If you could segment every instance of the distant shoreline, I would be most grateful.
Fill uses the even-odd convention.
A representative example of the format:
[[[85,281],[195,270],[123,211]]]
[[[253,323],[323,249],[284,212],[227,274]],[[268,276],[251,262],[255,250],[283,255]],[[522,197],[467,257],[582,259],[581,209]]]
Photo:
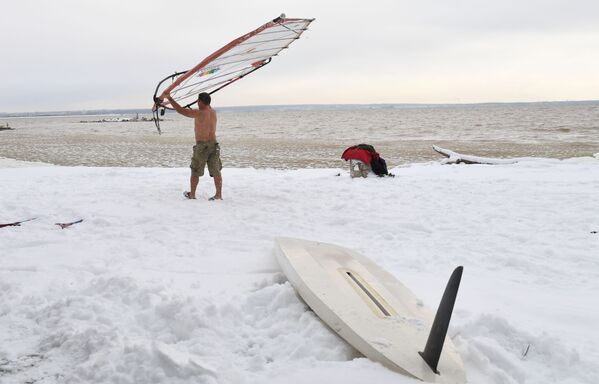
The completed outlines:
[[[215,107],[220,111],[225,112],[247,112],[258,111],[321,110],[369,109],[406,108],[453,108],[478,106],[487,107],[511,105],[517,106],[536,105],[590,105],[595,104],[599,105],[599,100],[581,100],[579,101],[545,101],[523,102],[495,102],[473,103],[393,103],[367,104],[306,104],[272,105],[236,106]],[[0,118],[49,117],[82,116],[105,115],[142,114],[151,114],[152,111],[148,108],[134,108],[132,109],[104,109],[64,111],[22,112],[0,112]]]

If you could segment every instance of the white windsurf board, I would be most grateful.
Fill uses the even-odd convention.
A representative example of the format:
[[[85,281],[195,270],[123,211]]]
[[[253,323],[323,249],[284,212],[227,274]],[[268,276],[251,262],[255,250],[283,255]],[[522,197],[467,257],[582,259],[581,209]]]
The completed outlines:
[[[446,157],[444,161],[445,164],[455,163],[476,164],[486,164],[490,165],[507,164],[513,164],[518,162],[518,159],[504,159],[496,158],[484,157],[469,155],[465,155],[457,152],[442,148],[436,145],[433,145],[432,148],[438,153]]]
[[[302,298],[321,320],[366,357],[378,362],[395,371],[427,382],[461,384],[466,382],[465,372],[461,358],[450,338],[446,336],[436,374],[418,354],[425,347],[434,316],[411,291],[392,275],[365,257],[351,250],[330,244],[290,238],[277,238],[277,259],[288,279]]]

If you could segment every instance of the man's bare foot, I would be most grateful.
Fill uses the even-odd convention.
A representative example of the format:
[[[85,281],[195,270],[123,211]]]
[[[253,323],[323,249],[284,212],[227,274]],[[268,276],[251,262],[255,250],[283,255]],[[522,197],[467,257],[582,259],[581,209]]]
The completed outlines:
[[[187,199],[195,199],[195,196],[192,196],[190,192],[185,191],[183,194]]]
[[[217,195],[214,196],[209,198],[209,201],[222,200],[223,200],[222,197],[223,196],[215,196]]]

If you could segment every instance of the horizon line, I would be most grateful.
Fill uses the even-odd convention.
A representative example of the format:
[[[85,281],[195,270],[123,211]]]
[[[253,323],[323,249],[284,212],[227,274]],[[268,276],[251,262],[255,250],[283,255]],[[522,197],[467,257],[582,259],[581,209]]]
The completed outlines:
[[[366,106],[404,106],[408,107],[412,106],[416,107],[421,106],[471,106],[475,105],[528,104],[548,104],[571,103],[598,103],[599,99],[584,99],[580,100],[557,100],[535,101],[503,101],[481,102],[465,102],[443,103],[317,103],[295,104],[266,104],[225,106],[215,107],[215,109],[237,109],[298,107],[330,107],[335,106],[339,107]],[[86,109],[68,110],[34,111],[6,112],[0,112],[0,118],[15,117],[38,116],[51,116],[59,114],[63,115],[70,114],[80,115],[107,112],[115,113],[117,112],[138,113],[144,111],[151,113],[151,108],[146,107],[140,108],[133,107],[131,108],[102,108]]]

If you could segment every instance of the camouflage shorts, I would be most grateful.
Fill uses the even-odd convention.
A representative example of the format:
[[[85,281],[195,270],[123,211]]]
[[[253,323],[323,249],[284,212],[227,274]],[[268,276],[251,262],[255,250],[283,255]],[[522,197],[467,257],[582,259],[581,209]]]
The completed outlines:
[[[220,176],[221,174],[222,165],[220,157],[220,147],[217,141],[198,141],[193,148],[193,154],[190,166],[193,176],[203,176],[206,165],[208,166],[209,173],[211,177]]]

